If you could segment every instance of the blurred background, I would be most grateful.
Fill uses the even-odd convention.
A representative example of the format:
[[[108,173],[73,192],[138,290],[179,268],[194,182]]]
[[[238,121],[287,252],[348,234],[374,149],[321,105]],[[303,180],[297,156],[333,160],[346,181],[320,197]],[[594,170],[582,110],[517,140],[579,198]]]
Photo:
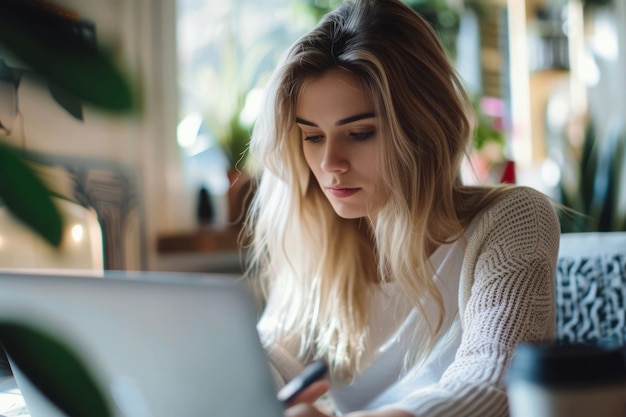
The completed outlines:
[[[141,113],[113,114],[86,104],[78,115],[0,42],[0,139],[37,155],[37,171],[64,199],[63,210],[71,220],[66,224],[68,239],[61,259],[50,248],[34,243],[38,237],[0,208],[0,268],[85,268],[239,272],[244,256],[236,242],[239,225],[250,192],[249,175],[244,169],[245,149],[267,77],[288,45],[313,26],[322,15],[340,3],[336,0],[57,0],[44,2],[76,17],[90,28],[91,41],[108,50],[141,99]],[[433,25],[466,85],[475,107],[475,150],[468,158],[464,174],[467,182],[513,182],[537,188],[583,215],[562,218],[563,232],[626,230],[626,70],[626,2],[619,0],[405,0]]]

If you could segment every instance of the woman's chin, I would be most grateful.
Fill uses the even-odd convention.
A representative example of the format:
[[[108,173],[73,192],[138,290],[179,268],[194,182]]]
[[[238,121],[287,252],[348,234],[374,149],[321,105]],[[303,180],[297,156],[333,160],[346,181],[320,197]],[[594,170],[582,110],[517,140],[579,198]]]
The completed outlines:
[[[356,219],[366,217],[366,212],[363,210],[359,210],[352,207],[346,207],[343,205],[333,205],[333,209],[338,216],[344,219]]]

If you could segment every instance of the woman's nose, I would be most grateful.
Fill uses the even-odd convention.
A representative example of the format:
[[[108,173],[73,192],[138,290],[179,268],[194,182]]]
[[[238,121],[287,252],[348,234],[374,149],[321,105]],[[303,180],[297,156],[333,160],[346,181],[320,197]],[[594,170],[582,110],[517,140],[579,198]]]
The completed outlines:
[[[327,172],[342,173],[347,171],[351,168],[345,151],[341,145],[334,140],[330,139],[326,143],[323,156],[321,163],[321,168]]]

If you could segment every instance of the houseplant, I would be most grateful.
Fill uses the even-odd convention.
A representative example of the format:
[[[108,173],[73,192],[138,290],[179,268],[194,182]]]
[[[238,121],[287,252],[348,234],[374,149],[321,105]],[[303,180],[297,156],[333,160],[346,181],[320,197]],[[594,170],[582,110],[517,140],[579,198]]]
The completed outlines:
[[[130,87],[125,78],[114,66],[111,57],[95,46],[92,40],[86,39],[82,32],[76,31],[78,18],[43,1],[4,0],[0,5],[0,43],[11,53],[27,65],[56,91],[63,91],[77,99],[111,111],[126,112],[132,111],[134,106]],[[4,143],[0,147],[0,196],[11,213],[31,227],[52,245],[58,246],[61,242],[62,219],[50,199],[51,195],[28,164],[29,153]],[[14,69],[16,89],[19,84],[19,69]]]
[[[600,134],[593,120],[587,126],[584,139],[579,156],[571,157],[575,162],[572,172],[562,179],[559,185],[561,203],[574,212],[564,211],[560,213],[561,218],[562,232],[593,232],[626,231],[626,209],[623,202],[626,201],[626,195],[624,162],[626,162],[626,128],[620,119],[616,119],[609,126],[605,134]]]
[[[248,146],[252,129],[258,108],[263,84],[276,64],[289,36],[282,26],[269,25],[253,30],[243,29],[250,24],[250,16],[265,12],[270,7],[259,7],[258,11],[253,5],[247,5],[251,7],[229,8],[219,16],[220,31],[216,31],[201,44],[191,49],[182,65],[182,91],[189,105],[181,104],[184,114],[195,113],[198,108],[202,109],[203,124],[207,129],[209,148],[216,144],[227,161],[226,173],[229,183],[227,194],[228,220],[229,224],[237,224],[243,221],[251,193],[252,179],[247,166]],[[198,87],[198,82],[209,91],[202,91]],[[190,21],[189,26],[194,27],[196,21]],[[218,188],[217,192],[221,196],[222,190]],[[207,175],[214,173],[207,170]]]
[[[84,102],[112,112],[129,112],[137,110],[130,85],[109,54],[97,47],[96,42],[79,29],[85,23],[70,11],[59,8],[43,0],[3,0],[0,4],[0,44],[49,86],[56,100],[75,117],[80,117],[80,103]],[[47,333],[33,324],[10,318],[0,317],[0,342],[14,362],[44,395],[70,417],[93,416],[106,417],[112,415],[105,399],[79,355],[54,335]],[[34,171],[29,152],[8,144],[7,137],[0,136],[0,198],[10,212],[54,247],[60,246],[64,220],[52,200],[53,194]],[[20,68],[6,66],[16,89],[19,85]]]
[[[618,91],[615,86],[624,81],[623,60],[604,56],[598,46],[612,43],[598,36],[602,32],[596,29],[585,35],[585,51],[598,72],[597,77],[593,82],[585,83],[586,108],[584,113],[571,118],[555,132],[554,160],[560,164],[562,172],[557,191],[561,203],[569,209],[560,212],[563,233],[578,232],[603,232],[626,231],[626,145],[626,123],[624,102],[619,94],[614,95],[612,91]],[[625,21],[618,5],[624,3],[613,0],[577,0],[584,8],[582,18],[585,26],[596,27],[600,24],[617,31]]]

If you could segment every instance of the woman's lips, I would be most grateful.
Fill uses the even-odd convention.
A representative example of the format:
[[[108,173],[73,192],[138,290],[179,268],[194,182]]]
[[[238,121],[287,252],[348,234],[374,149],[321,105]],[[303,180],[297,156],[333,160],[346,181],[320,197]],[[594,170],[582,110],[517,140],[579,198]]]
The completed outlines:
[[[328,193],[334,197],[339,198],[346,198],[351,196],[358,192],[361,188],[351,188],[331,187],[327,187],[326,189]]]

